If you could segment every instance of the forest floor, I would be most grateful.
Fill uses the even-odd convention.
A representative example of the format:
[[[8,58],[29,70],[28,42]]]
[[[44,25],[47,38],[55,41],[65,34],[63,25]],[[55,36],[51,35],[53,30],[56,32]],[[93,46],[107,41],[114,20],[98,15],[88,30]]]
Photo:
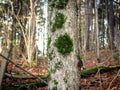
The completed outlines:
[[[82,90],[120,90],[120,70],[116,70],[118,69],[110,71],[100,74],[99,70],[96,74],[89,76],[91,77],[83,78],[81,80],[81,82]],[[95,52],[94,51],[90,52],[87,52],[86,55],[86,59],[83,61],[85,69],[86,68],[90,68],[94,66],[114,66],[120,64],[120,60],[118,59],[118,55],[119,56],[117,51],[115,50],[100,50],[100,63],[98,63],[96,56],[97,56]]]
[[[113,71],[106,72],[101,74],[99,71],[97,73],[87,77],[81,79],[81,90],[120,90],[120,70],[111,70]],[[84,54],[83,65],[85,69],[87,69],[96,66],[114,66],[120,64],[120,60],[118,58],[118,52],[115,50],[100,50],[100,60],[99,64],[96,57],[96,53],[93,51],[86,52],[86,54]],[[5,87],[11,87],[20,86],[21,84],[25,84],[27,83],[39,81],[39,80],[29,76],[25,77],[23,76],[26,75],[26,74],[19,69],[15,67],[16,66],[10,63],[9,63],[7,67],[8,74],[7,72],[6,75],[3,81],[2,86]],[[33,74],[42,76],[43,74],[43,79],[45,74],[48,74],[47,65],[47,63],[42,61],[42,63],[40,62],[39,61],[37,67],[31,68],[31,69],[27,67],[27,64],[24,64],[24,69],[32,73]],[[47,86],[46,85],[42,87],[35,86],[37,87],[27,87],[24,89],[20,89],[23,90],[47,90]],[[19,66],[23,65],[23,60],[14,59],[13,61],[17,63]],[[14,90],[12,89],[6,89],[9,90]],[[0,61],[1,62],[2,58]]]

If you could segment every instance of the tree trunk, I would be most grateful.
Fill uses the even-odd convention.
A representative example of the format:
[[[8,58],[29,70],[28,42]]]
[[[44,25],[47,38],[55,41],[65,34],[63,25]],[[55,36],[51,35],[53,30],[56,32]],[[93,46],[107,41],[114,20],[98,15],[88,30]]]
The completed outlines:
[[[7,61],[3,59],[1,64],[0,71],[0,90],[2,90],[2,83],[4,75],[6,69],[7,63]],[[8,56],[8,50],[5,50],[4,54],[7,58]]]
[[[95,1],[95,14],[96,20],[95,18],[96,22],[96,46],[97,50],[96,48],[97,52],[97,60],[99,64],[100,61],[100,57],[99,53],[100,55],[99,50],[99,32],[98,19],[98,10],[97,1]]]
[[[116,31],[115,38],[115,45],[118,50],[119,54],[119,60],[118,64],[120,64],[120,38],[119,40],[120,36],[120,31]]]
[[[30,7],[31,15],[28,22],[29,22],[28,33],[27,40],[26,44],[27,43],[26,45],[27,55],[28,56],[27,59],[30,65],[31,68],[32,66],[34,56],[32,56],[36,54],[34,54],[35,52],[35,43],[36,45],[35,40],[35,35],[36,31],[35,33],[36,29],[36,18],[35,9],[35,5],[33,4],[37,4],[33,1],[35,0],[30,0]]]
[[[57,12],[59,12],[65,15],[66,19],[66,20],[62,27],[60,28],[55,28],[57,29],[53,32],[52,33],[50,29],[48,32],[49,36],[49,41],[50,39],[51,43],[49,43],[50,47],[48,50],[49,54],[49,72],[50,74],[48,86],[48,90],[81,90],[79,89],[80,83],[78,82],[80,82],[78,70],[78,61],[76,56],[78,55],[78,47],[77,45],[78,41],[78,37],[77,20],[77,12],[76,5],[77,5],[75,0],[69,0],[66,6],[67,7],[61,8],[63,9],[59,9],[51,8],[53,9],[51,15],[49,14],[51,16],[50,20],[53,24],[56,15],[54,14]],[[55,43],[61,35],[62,36],[66,36],[69,35],[72,40],[73,44],[73,50],[71,49],[70,48],[71,52],[67,53],[68,54],[59,52],[59,48],[55,47]],[[63,40],[65,41],[61,44],[59,45],[62,47],[62,44],[64,44],[63,48],[60,48],[64,51],[65,49],[66,51],[67,46],[69,47],[67,40]],[[53,26],[54,24],[49,25],[53,28]],[[63,1],[59,1],[57,2],[61,2]]]
[[[88,50],[90,49],[90,31],[91,17],[92,10],[91,5],[91,0],[86,0],[85,5],[85,15],[86,13],[85,17],[86,21],[85,22],[85,49]]]
[[[114,9],[113,4],[113,0],[111,0],[109,1],[108,10],[108,14],[109,12],[108,17],[109,28],[110,40],[110,49],[113,49],[115,47],[114,42],[114,36],[115,38],[114,29],[114,12],[113,7]]]

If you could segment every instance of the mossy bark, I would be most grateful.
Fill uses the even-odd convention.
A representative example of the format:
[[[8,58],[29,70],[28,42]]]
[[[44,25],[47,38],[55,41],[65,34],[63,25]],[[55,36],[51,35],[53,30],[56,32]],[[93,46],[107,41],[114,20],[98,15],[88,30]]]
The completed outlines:
[[[98,72],[98,69],[100,73],[111,72],[109,71],[115,70],[119,70],[120,69],[120,65],[115,65],[117,66],[107,66],[109,67],[101,66],[97,66],[87,69],[83,70],[81,73],[81,78],[86,78],[91,76],[92,75],[96,75],[94,74]]]
[[[48,90],[80,90],[79,88],[80,82],[77,64],[78,62],[77,58],[78,52],[78,47],[77,45],[78,41],[77,20],[77,16],[76,1],[74,0],[69,0],[66,7],[63,9],[59,9],[52,7],[52,11],[51,15],[49,13],[49,16],[51,16],[49,19],[50,22],[54,21],[55,13],[58,12],[62,13],[67,17],[66,21],[62,27],[55,30],[55,32],[51,32],[50,28],[52,27],[52,24],[49,24],[49,28],[48,32],[49,36],[51,39],[50,47],[48,49],[49,55],[47,56],[50,56],[49,61],[49,71],[50,75],[48,85]],[[73,50],[70,52],[64,55],[59,52],[58,51],[57,47],[54,46],[55,40],[61,35],[65,34],[66,33],[67,33],[73,41]],[[60,65],[59,63],[60,61]]]

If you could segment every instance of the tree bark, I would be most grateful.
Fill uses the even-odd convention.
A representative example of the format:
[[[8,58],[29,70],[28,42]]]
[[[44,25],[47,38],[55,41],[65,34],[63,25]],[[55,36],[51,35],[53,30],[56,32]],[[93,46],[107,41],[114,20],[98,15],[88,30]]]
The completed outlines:
[[[77,5],[75,0],[69,0],[68,4],[67,4],[66,8],[65,8],[61,10],[53,8],[53,10],[51,14],[53,14],[50,16],[52,16],[49,21],[53,21],[55,14],[56,11],[59,12],[63,13],[66,17],[67,16],[66,22],[64,24],[62,28],[56,29],[56,31],[55,32],[51,32],[50,29],[48,32],[49,36],[51,39],[50,48],[48,49],[49,55],[49,72],[53,71],[55,72],[50,73],[50,75],[48,85],[48,90],[81,90],[79,89],[80,83],[78,82],[80,82],[78,70],[78,65],[77,67],[78,61],[76,55],[78,55],[78,43],[77,45],[78,41],[77,20],[77,12],[76,5]],[[65,34],[63,33],[67,33],[72,38],[73,42],[73,48],[74,50],[68,54],[67,55],[63,55],[57,51],[57,49],[54,45],[55,40],[59,37],[59,35]],[[55,67],[57,62],[61,62],[63,64],[58,68]],[[49,25],[50,27],[50,24]],[[53,58],[50,58],[51,57]]]
[[[100,57],[99,53],[100,55],[99,48],[99,31],[98,18],[98,10],[97,1],[95,1],[95,14],[96,20],[95,18],[96,22],[96,46],[97,50],[96,48],[97,52],[97,60],[99,64],[100,61]]]
[[[3,59],[1,64],[0,71],[0,90],[2,90],[2,83],[5,72],[7,63],[7,61]],[[5,50],[4,55],[8,57],[8,52],[9,51]]]
[[[85,49],[88,50],[90,49],[90,31],[91,17],[92,10],[91,5],[91,0],[86,0],[85,5],[85,21],[86,19],[85,24]]]
[[[110,0],[108,6],[108,14],[109,12],[108,17],[108,21],[109,27],[110,41],[110,49],[113,49],[115,47],[114,42],[114,36],[115,38],[114,29],[114,12],[113,7],[114,9],[113,4],[113,0]]]

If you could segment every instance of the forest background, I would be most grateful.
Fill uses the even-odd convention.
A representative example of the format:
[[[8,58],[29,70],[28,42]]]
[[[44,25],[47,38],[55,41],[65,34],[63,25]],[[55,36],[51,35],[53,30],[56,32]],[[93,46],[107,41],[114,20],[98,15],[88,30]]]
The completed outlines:
[[[65,28],[63,22],[63,27],[59,27],[59,23],[57,23],[58,27],[56,26],[51,26],[54,25],[53,20],[53,16],[55,19],[55,15],[54,8],[52,14],[51,13],[52,9],[50,8],[54,6],[54,2],[58,3],[57,2],[56,0],[48,0],[50,1],[44,0],[0,0],[0,54],[3,55],[13,61],[17,64],[24,68],[31,73],[37,75],[41,76],[46,77],[46,73],[48,76],[48,60],[53,58],[48,51],[49,47],[53,47],[50,44],[53,39],[49,37],[51,35],[50,31],[50,29],[53,34],[56,30],[54,29]],[[95,66],[104,66],[106,67],[113,66],[115,67],[120,65],[120,10],[120,0],[75,0],[76,4],[77,18],[77,25],[76,29],[77,29],[79,33],[75,36],[78,36],[77,46],[79,54],[78,53],[78,57],[81,61],[82,59],[83,64],[81,64],[80,68],[85,69],[89,69]],[[0,76],[1,78],[1,84],[3,80],[3,76],[6,76],[10,78],[10,76],[8,72],[12,74],[19,75],[23,75],[24,77],[24,74],[21,70],[21,72],[17,69],[16,68],[14,64],[9,63],[1,57],[0,56],[1,70]],[[56,18],[55,22],[56,21],[59,21],[64,22],[66,17],[68,20],[67,16],[65,17],[60,14],[60,17]],[[118,88],[114,90],[116,90],[120,87],[118,82],[118,86],[113,86],[115,85],[108,84],[108,86],[104,87],[103,88]],[[120,70],[116,70],[113,76],[116,76],[118,81],[120,80],[119,74]],[[70,0],[62,0],[64,1],[57,1],[60,3],[66,2]],[[82,84],[86,84],[87,79],[82,80],[86,83]],[[101,83],[99,88],[102,88],[102,87]],[[3,73],[6,72],[7,74]],[[61,20],[58,19],[61,18]],[[7,71],[6,69],[7,66]]]

